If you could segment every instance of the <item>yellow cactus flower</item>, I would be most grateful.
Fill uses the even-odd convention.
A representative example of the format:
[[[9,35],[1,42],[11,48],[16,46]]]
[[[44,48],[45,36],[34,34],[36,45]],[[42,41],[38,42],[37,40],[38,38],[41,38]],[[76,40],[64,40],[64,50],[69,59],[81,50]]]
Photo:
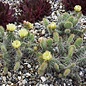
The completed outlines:
[[[51,60],[52,58],[51,52],[47,51],[45,53],[44,51],[43,58],[46,62],[47,61]]]
[[[82,8],[80,5],[76,5],[74,8],[74,9],[76,12],[80,12]]]
[[[27,21],[22,22],[24,23],[24,26],[25,24],[28,28],[32,29],[33,28],[33,24]]]
[[[8,31],[9,31],[13,32],[16,28],[15,24],[11,24],[13,23],[6,25]]]
[[[15,40],[14,42],[13,40],[12,46],[17,49],[18,48],[21,46],[21,42],[19,40]]]
[[[58,27],[57,26],[55,22],[51,22],[48,26],[49,29],[54,30]]]
[[[28,28],[32,28],[31,29],[33,28],[33,24],[29,22],[28,23]]]
[[[22,38],[27,36],[28,35],[28,31],[26,29],[23,29],[19,30],[19,36]]]
[[[38,49],[38,47],[36,46],[34,46],[34,51],[37,51]]]

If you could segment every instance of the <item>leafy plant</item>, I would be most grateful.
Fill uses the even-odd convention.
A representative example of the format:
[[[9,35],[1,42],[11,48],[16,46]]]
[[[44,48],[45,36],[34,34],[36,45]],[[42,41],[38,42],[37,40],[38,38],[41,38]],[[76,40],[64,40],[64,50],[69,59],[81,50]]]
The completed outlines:
[[[14,13],[15,11],[11,8],[10,7],[8,3],[4,3],[0,1],[0,26],[1,24],[4,28],[5,27],[6,30],[6,25],[9,23],[11,23],[15,21]]]
[[[80,5],[82,8],[82,12],[85,16],[86,14],[86,3],[85,5],[86,1],[84,0],[77,0],[79,1],[75,0],[62,0],[63,3],[67,12],[69,10],[74,10],[74,8],[76,5]]]
[[[20,2],[19,8],[21,11],[19,17],[19,21],[24,21],[24,20],[28,21],[32,23],[38,21],[38,20],[42,20],[43,17],[46,16],[50,15],[51,11],[51,3],[50,5],[49,1],[45,0],[22,0],[24,1]]]

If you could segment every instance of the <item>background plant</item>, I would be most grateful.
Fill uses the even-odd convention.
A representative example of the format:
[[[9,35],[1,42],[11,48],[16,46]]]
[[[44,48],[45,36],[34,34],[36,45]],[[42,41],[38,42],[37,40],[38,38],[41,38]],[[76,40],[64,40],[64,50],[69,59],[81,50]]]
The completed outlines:
[[[0,2],[0,25],[2,25],[6,30],[6,25],[9,23],[11,23],[15,21],[15,19],[14,15],[15,11],[11,8],[10,7],[8,3],[3,3],[1,0]]]
[[[84,0],[77,0],[79,1],[75,0],[62,0],[63,3],[67,12],[69,10],[74,10],[75,5],[80,5],[82,8],[82,12],[85,16],[86,14],[86,3],[85,5],[86,1]]]
[[[37,20],[42,20],[43,17],[46,16],[50,15],[51,11],[51,3],[50,5],[49,1],[45,0],[22,0],[24,1],[20,2],[19,8],[21,11],[20,12],[19,19],[18,20],[22,22],[25,20],[33,23],[34,22],[39,21]]]

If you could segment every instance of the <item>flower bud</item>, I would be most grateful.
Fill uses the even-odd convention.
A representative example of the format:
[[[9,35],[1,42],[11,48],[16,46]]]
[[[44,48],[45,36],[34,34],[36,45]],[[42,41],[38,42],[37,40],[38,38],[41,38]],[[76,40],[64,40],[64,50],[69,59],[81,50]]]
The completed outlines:
[[[23,22],[25,26],[28,26],[26,27],[32,29],[33,28],[33,24],[27,21],[25,21]]]
[[[21,46],[21,42],[19,40],[15,40],[14,42],[13,40],[12,46],[17,49],[18,48]]]
[[[19,30],[19,36],[22,38],[27,36],[28,35],[28,31],[26,29],[23,29]]]
[[[37,46],[34,46],[34,51],[37,51],[38,47],[37,49]]]
[[[47,61],[51,60],[52,58],[51,52],[47,51],[45,53],[44,51],[43,58],[46,62]]]
[[[82,8],[81,7],[80,5],[76,5],[74,8],[74,9],[76,12],[80,12]]]
[[[7,30],[13,32],[16,28],[17,27],[13,24],[9,24],[5,27],[7,27]]]
[[[48,25],[48,28],[52,30],[54,30],[58,27],[57,26],[55,22],[52,22],[52,23]]]

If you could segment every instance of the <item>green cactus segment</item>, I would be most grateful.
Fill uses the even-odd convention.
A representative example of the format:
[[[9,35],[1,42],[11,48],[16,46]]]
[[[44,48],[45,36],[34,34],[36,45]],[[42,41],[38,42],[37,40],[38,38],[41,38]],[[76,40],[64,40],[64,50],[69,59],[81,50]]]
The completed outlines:
[[[56,43],[60,42],[59,41],[59,34],[56,32],[53,33],[53,38]]]
[[[5,52],[6,54],[7,50],[5,46],[6,45],[1,45],[1,49],[4,54]]]
[[[78,20],[82,15],[82,12],[78,12],[77,15]]]
[[[61,73],[57,76],[60,78],[64,77],[63,76]]]
[[[77,48],[80,47],[83,42],[83,39],[81,38],[77,38],[74,44]]]
[[[77,60],[77,65],[81,66],[86,67],[86,57],[82,58],[81,58]]]
[[[62,16],[64,20],[68,20],[66,19],[70,16],[66,11],[65,14],[64,12]]]
[[[20,67],[20,62],[16,62],[14,67],[14,71],[18,71]]]
[[[76,18],[75,17],[72,23],[73,23],[73,27],[74,25],[75,27],[78,22],[78,19]]]
[[[70,34],[71,30],[69,29],[65,29],[65,31],[63,31],[67,34]]]
[[[72,68],[76,67],[76,63],[72,63],[67,66],[68,69],[72,69]]]
[[[5,76],[8,72],[8,67],[4,67],[4,69],[3,69]]]
[[[64,52],[63,41],[62,37],[59,37],[59,44],[58,49],[59,47],[59,53],[63,54]]]
[[[20,49],[17,49],[16,54],[17,54],[16,57],[15,61],[20,61],[22,56],[22,53]]]
[[[2,44],[1,46],[1,50],[3,53],[3,55],[2,56],[5,62],[5,66],[6,64],[8,66],[10,61],[10,57],[9,56],[6,48],[5,45]]]
[[[70,74],[71,70],[70,69],[66,69],[63,74],[64,77],[66,77]]]
[[[43,40],[42,38],[42,42],[41,40],[40,45],[43,50],[46,50],[47,46],[47,42],[45,37]]]
[[[1,25],[0,28],[0,41],[4,40],[3,39],[4,33],[4,29]]]
[[[50,38],[48,39],[47,40],[47,46],[50,48],[52,46],[53,42],[54,41]]]
[[[64,24],[64,28],[69,29],[73,27],[73,25],[70,21],[66,21]]]
[[[54,63],[54,67],[56,71],[59,71],[59,65],[56,63]]]
[[[34,42],[34,38],[35,39],[33,34],[30,33],[29,36],[29,40],[30,42]]]
[[[74,52],[76,48],[75,49],[75,45],[71,45],[68,50],[68,58],[72,58]]]
[[[44,61],[40,66],[38,70],[38,74],[41,75],[43,75],[44,74],[46,69],[47,69],[48,65],[46,61]]]
[[[43,18],[43,23],[46,28],[47,28],[47,27],[49,24],[49,20],[45,18]]]
[[[74,18],[75,17],[71,16],[66,20],[72,22],[73,22]]]
[[[75,36],[74,34],[71,34],[68,39],[67,42],[68,44],[72,43]]]
[[[59,28],[64,28],[64,22],[60,22],[59,24]]]

